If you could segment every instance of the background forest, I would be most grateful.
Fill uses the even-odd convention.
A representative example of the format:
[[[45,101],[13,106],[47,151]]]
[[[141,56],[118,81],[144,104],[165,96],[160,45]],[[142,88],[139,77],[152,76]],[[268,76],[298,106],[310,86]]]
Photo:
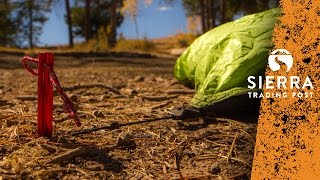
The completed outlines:
[[[186,47],[198,36],[219,25],[233,20],[248,14],[263,11],[275,7],[279,5],[277,0],[177,0],[161,0],[157,1],[147,0],[0,0],[0,46],[8,48],[26,48],[30,49],[37,48],[56,48],[58,47],[39,47],[39,37],[42,33],[44,24],[48,21],[49,13],[54,10],[64,15],[65,22],[68,26],[68,45],[58,48],[62,49],[71,49],[79,51],[84,51],[88,50],[92,51],[125,50],[132,50],[153,51],[157,49],[168,49],[176,47]],[[178,3],[182,3],[187,19],[186,25],[189,32],[173,32],[170,37],[155,40],[145,38],[127,39],[117,31],[125,18],[129,18],[133,23],[138,38],[139,32],[137,24],[140,8],[149,6],[153,3],[164,4],[167,6],[174,6]],[[81,38],[83,41],[75,43],[74,38]],[[65,9],[60,9],[63,3]]]

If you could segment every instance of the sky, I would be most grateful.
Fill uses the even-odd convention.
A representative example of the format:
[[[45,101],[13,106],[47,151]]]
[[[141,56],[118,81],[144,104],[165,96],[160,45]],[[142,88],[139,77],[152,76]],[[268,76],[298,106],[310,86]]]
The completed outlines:
[[[137,19],[139,38],[156,38],[163,37],[174,34],[178,32],[186,32],[186,17],[182,5],[181,0],[176,1],[176,2],[169,6],[161,3],[160,0],[153,0],[153,3],[149,6],[142,4],[139,7],[139,14]],[[53,11],[49,14],[48,19],[43,28],[43,32],[40,37],[40,45],[60,45],[68,43],[68,38],[67,25],[64,19],[65,9],[64,3],[62,3],[57,7],[55,7]],[[135,28],[135,26],[130,17],[125,17],[124,21],[118,29],[118,34],[123,34],[127,38],[137,38],[137,34]]]

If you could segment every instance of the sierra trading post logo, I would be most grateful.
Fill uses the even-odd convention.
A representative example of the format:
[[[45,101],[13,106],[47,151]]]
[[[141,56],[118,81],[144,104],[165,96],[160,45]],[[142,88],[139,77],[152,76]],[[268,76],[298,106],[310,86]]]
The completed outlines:
[[[249,98],[288,98],[288,92],[284,91],[268,92],[268,89],[275,89],[273,88],[282,89],[290,89],[292,93],[291,92],[291,97],[304,98],[312,98],[313,92],[305,92],[304,89],[314,89],[314,88],[310,79],[308,75],[304,80],[297,76],[289,76],[289,80],[286,76],[265,76],[265,86],[267,90],[264,92],[248,92]],[[286,72],[290,71],[293,65],[293,57],[287,50],[283,49],[275,49],[270,55],[268,59],[268,63],[271,70],[275,72],[280,70],[281,66],[286,65]],[[253,76],[249,76],[247,80],[249,84],[248,87],[250,89],[257,89],[255,88],[263,89],[263,76],[259,76],[257,77]],[[258,82],[258,87],[256,86]]]

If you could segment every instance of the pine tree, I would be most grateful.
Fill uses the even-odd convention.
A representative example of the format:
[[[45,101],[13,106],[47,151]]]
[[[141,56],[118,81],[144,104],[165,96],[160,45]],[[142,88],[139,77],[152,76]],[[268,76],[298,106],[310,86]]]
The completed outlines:
[[[263,11],[268,9],[273,8],[278,6],[278,1],[276,0],[245,0],[198,0],[197,1],[193,0],[183,0],[182,2],[187,16],[200,16],[201,18],[202,29],[203,33],[221,24],[231,21],[236,17],[243,15],[250,14]]]
[[[107,39],[108,39],[106,43],[111,47],[115,45],[116,39],[116,28],[121,24],[123,20],[123,16],[121,14],[119,10],[123,5],[121,0],[77,0],[75,4],[71,9],[72,13],[72,19],[74,32],[76,36],[80,37],[84,37],[87,41],[92,38],[98,37],[98,33],[101,29],[105,32],[102,34],[107,34]]]
[[[16,46],[17,44],[17,39],[16,41],[17,35],[16,37],[17,31],[17,27],[18,23],[16,23],[17,21],[13,15],[12,11],[14,7],[7,1],[9,0],[0,0],[0,44],[2,46]]]
[[[17,17],[19,20],[19,31],[20,29],[19,37],[23,39],[26,39],[29,45],[29,48],[33,48],[38,41],[38,38],[42,31],[44,23],[47,21],[47,13],[51,11],[50,10],[51,0],[16,0],[15,2]]]
[[[71,10],[70,6],[70,2],[69,0],[65,0],[66,10],[66,18],[68,27],[69,41],[69,47],[73,47],[74,43],[73,42],[73,38],[72,25]]]

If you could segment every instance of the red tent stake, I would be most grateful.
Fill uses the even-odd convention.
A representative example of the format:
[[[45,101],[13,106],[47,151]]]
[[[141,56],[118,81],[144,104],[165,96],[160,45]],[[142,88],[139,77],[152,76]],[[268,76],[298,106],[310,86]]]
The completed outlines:
[[[63,91],[61,87],[57,77],[54,72],[53,67],[54,61],[54,57],[53,53],[44,52],[46,53],[38,53],[38,59],[31,58],[27,56],[23,58],[23,64],[27,70],[33,74],[38,76],[38,135],[46,137],[52,137],[52,130],[53,130],[52,126],[53,114],[53,85],[57,90],[57,91],[61,96],[64,102],[63,109],[71,114],[69,116],[75,120],[77,126],[82,126],[78,119],[76,110],[75,110],[71,101]],[[28,61],[38,63],[38,70],[31,69],[27,62]]]
[[[53,116],[52,112],[53,108],[53,90],[52,83],[50,80],[50,71],[48,70],[53,70],[53,67],[54,57],[52,53],[39,53],[38,58],[39,62],[38,69],[38,135],[40,136],[51,137],[52,135],[52,122]],[[44,66],[47,65],[47,67]]]

